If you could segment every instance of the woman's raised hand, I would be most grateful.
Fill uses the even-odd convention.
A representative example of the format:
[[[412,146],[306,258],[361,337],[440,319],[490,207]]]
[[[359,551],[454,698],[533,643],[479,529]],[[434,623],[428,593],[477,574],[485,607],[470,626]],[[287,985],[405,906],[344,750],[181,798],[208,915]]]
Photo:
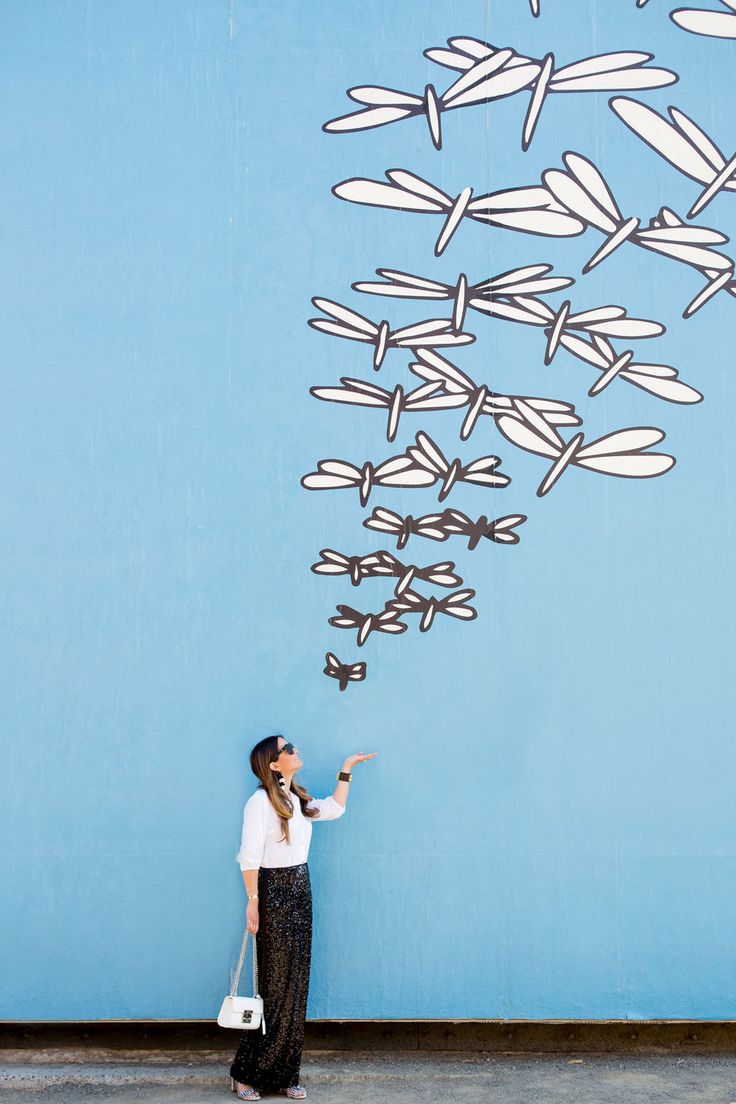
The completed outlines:
[[[372,759],[378,752],[368,753],[369,754],[358,753],[347,757],[345,760],[342,768],[344,772],[350,772],[355,764]]]

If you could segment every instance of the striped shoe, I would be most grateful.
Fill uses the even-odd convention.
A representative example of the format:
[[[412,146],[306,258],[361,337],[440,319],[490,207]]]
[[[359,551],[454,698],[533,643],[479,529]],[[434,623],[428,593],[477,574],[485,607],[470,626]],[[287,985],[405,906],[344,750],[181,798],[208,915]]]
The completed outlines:
[[[260,1101],[262,1098],[257,1089],[250,1087],[237,1090],[237,1082],[231,1076],[231,1091],[235,1092],[238,1098],[247,1101]]]

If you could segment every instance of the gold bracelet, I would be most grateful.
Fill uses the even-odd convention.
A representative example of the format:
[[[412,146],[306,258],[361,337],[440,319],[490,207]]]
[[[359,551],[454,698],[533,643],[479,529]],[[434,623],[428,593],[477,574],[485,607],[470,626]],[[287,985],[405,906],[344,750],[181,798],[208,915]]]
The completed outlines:
[[[258,893],[254,894],[249,894],[248,897],[249,900],[254,899],[258,899]]]

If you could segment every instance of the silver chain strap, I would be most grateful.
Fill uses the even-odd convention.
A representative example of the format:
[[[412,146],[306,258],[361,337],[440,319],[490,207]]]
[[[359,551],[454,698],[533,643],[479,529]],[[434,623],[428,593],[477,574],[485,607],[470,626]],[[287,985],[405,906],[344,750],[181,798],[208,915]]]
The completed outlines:
[[[237,993],[240,977],[247,950],[248,930],[246,925],[238,963],[233,983],[231,989],[230,996],[235,997]],[[257,935],[253,934],[253,996],[259,997],[258,982],[257,949],[256,936]]]

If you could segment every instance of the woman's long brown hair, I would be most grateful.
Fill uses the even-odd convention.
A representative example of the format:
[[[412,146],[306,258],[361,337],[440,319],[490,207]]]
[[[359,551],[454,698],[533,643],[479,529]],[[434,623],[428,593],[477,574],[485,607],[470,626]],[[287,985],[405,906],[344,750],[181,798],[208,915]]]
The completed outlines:
[[[259,787],[265,790],[280,819],[283,834],[281,841],[290,842],[289,821],[293,815],[293,808],[289,795],[282,790],[278,783],[276,774],[269,766],[278,752],[279,735],[266,737],[254,746],[250,754],[251,769],[259,781]],[[319,809],[307,809],[307,803],[312,800],[312,795],[292,777],[290,792],[298,798],[304,816],[311,819],[319,815]]]

